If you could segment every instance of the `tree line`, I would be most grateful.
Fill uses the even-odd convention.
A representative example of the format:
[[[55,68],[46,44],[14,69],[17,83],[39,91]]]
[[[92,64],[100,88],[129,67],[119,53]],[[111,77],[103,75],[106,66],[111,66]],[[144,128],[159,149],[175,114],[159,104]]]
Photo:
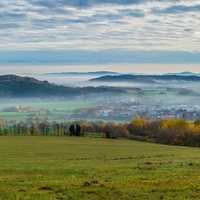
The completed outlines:
[[[46,121],[41,122],[37,124],[32,124],[30,127],[25,124],[19,123],[9,127],[4,124],[0,124],[0,135],[41,135],[74,136],[96,137],[117,139],[118,138],[126,138],[141,141],[146,141],[159,143],[173,145],[196,146],[200,146],[200,119],[193,122],[189,122],[184,119],[166,119],[154,121],[148,121],[141,119],[137,114],[130,123],[121,123],[117,124],[113,122],[104,123],[103,121],[95,121],[97,122],[81,120],[72,122],[66,122],[60,123],[54,122],[50,123]]]

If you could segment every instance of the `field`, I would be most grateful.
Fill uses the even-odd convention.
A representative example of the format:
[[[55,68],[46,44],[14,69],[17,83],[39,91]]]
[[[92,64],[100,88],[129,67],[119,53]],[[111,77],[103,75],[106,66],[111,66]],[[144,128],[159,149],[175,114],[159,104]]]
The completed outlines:
[[[91,107],[95,105],[87,102],[58,102],[52,103],[54,102],[37,103],[32,103],[32,102],[30,103],[14,103],[4,104],[0,104],[0,108],[3,108],[15,106],[19,106],[26,107],[31,106],[32,108],[39,109],[45,109],[43,108],[49,109],[51,110],[55,108],[55,109],[62,110],[73,110],[79,108],[87,107]]]
[[[30,106],[35,110],[44,109],[48,109],[52,112],[52,116],[48,116],[49,122],[55,121],[58,122],[73,121],[74,119],[75,118],[71,118],[65,119],[66,118],[61,119],[57,119],[56,116],[59,115],[69,115],[73,113],[72,111],[76,109],[83,108],[90,108],[98,106],[96,103],[90,102],[59,102],[55,103],[53,102],[50,102],[46,103],[18,103],[0,104],[0,109],[17,106],[27,107]],[[40,120],[41,120],[47,115],[45,111],[39,111],[37,112],[0,112],[0,120],[5,120],[9,122],[10,120],[14,120],[18,123],[21,121],[26,122],[29,117],[30,114],[34,115],[38,114],[40,116]],[[116,123],[124,123],[128,121],[126,120],[112,120],[112,121]],[[106,123],[106,122],[110,122],[111,120],[101,119],[96,119],[97,122],[98,121],[100,120]],[[95,119],[89,118],[85,119],[88,121],[94,121]]]
[[[142,100],[151,101],[149,102],[153,101],[151,100],[159,102],[166,103],[174,104],[181,103],[185,104],[193,102],[200,102],[200,98],[197,96],[183,95],[179,95],[179,93],[177,92],[165,92],[164,94],[160,93],[162,92],[161,90],[157,90],[153,91],[144,90],[142,95],[140,96],[134,91],[129,90],[127,91],[129,95],[131,94],[134,99],[140,102]]]
[[[100,200],[105,199],[113,200],[111,199],[142,199],[140,200],[149,199],[200,199],[200,152],[199,148],[180,147],[138,142],[129,140],[117,140],[94,138],[59,137],[21,136],[2,136],[0,139],[0,199],[19,200],[29,199],[40,200],[69,199],[73,200],[82,199]]]
[[[30,106],[34,109],[48,109],[52,111],[55,109],[57,110],[56,113],[57,114],[66,114],[66,110],[69,114],[72,110],[80,108],[84,108],[93,107],[97,105],[87,102],[59,102],[55,103],[51,102],[47,103],[16,103],[4,104],[0,104],[0,109],[9,107],[18,106],[26,107]],[[16,122],[24,121],[25,122],[29,116],[27,115],[32,114],[34,113],[30,112],[0,112],[0,119],[7,120],[16,120]],[[34,114],[38,114],[43,116],[44,117],[46,115],[45,112],[37,112]],[[49,117],[50,122],[51,121],[55,120],[54,119],[53,115],[52,117]],[[64,109],[64,113],[63,111]],[[57,121],[59,121],[58,119]],[[65,121],[64,119],[63,121]]]

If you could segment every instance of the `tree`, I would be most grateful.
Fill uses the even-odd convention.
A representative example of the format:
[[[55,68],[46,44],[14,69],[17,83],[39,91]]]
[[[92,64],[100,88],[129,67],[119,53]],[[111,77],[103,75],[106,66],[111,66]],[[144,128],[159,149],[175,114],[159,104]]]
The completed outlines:
[[[73,124],[71,124],[69,128],[70,134],[71,135],[80,136],[81,134],[81,126],[78,124],[76,124],[76,126]]]
[[[78,136],[80,136],[81,132],[81,127],[78,123],[76,126],[76,128],[75,135]]]
[[[134,116],[134,120],[136,120],[141,119],[139,115],[136,113]]]
[[[127,127],[122,124],[118,124],[118,126],[116,126],[115,130],[116,128],[115,133],[115,137],[118,138],[122,137],[125,138],[129,138],[130,137],[130,133],[129,132],[126,128]]]
[[[16,126],[17,134],[19,135],[21,131],[22,126],[19,122]]]
[[[27,125],[25,124],[24,123],[21,127],[21,132],[26,135],[27,133]]]
[[[46,123],[45,130],[45,134],[48,135],[50,131],[50,128],[49,124]]]
[[[44,118],[44,119],[46,122],[49,118],[47,114]]]
[[[70,134],[71,135],[75,135],[75,128],[74,124],[71,124],[69,128]]]
[[[45,135],[46,124],[43,122],[41,122],[38,126],[38,128],[41,134],[44,135]]]
[[[116,124],[113,122],[108,122],[104,128],[104,131],[106,135],[106,138],[116,138],[115,134],[114,133],[116,128]]]
[[[132,121],[127,127],[127,128],[131,134],[137,135],[144,136],[144,130],[145,124],[146,124],[144,120],[138,118],[138,116],[134,117],[136,119],[132,120]]]
[[[6,126],[6,123],[1,120],[0,121],[0,126]]]
[[[40,118],[38,114],[35,115],[35,120],[39,120]]]
[[[60,124],[55,122],[53,125],[54,134],[57,133],[55,134],[59,135],[60,125]]]
[[[196,125],[200,125],[200,119],[198,119],[194,121],[195,126]]]
[[[102,133],[104,130],[105,125],[106,124],[101,123],[97,124],[95,129],[97,130],[94,130],[98,133]]]
[[[36,131],[36,128],[34,124],[33,124],[29,127],[29,131],[31,135],[34,135]]]
[[[7,135],[9,132],[7,128],[4,128],[3,131],[3,135]]]

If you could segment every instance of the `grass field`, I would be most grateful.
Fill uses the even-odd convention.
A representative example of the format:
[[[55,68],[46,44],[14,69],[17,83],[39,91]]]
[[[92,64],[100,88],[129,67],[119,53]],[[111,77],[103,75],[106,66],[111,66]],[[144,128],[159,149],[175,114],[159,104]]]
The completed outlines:
[[[95,107],[93,106],[95,105],[88,102],[52,102],[38,103],[34,103],[30,102],[32,103],[14,103],[4,104],[0,104],[0,108],[3,108],[15,106],[20,106],[25,107],[30,106],[35,109],[45,109],[43,108],[49,109],[51,110],[55,108],[55,109],[62,110],[73,110],[79,108]]]
[[[107,199],[111,200],[114,199],[131,199],[150,199],[154,200],[159,199],[200,199],[200,149],[196,148],[180,147],[138,142],[127,140],[115,140],[91,138],[60,137],[20,136],[16,137],[12,136],[1,136],[0,141],[0,199],[18,200],[41,199],[41,200],[68,199],[74,200],[81,199],[100,199],[98,200]]]
[[[140,101],[142,99],[147,98],[145,99],[149,101],[152,100],[161,101],[165,103],[175,104],[178,103],[188,103],[192,101],[190,100],[194,98],[194,96],[179,95],[178,92],[165,92],[165,94],[161,94],[160,92],[162,91],[147,91],[149,90],[143,91],[143,95],[139,96],[133,91],[129,90],[128,93],[132,95],[132,96],[135,100]],[[199,102],[199,97],[195,97],[196,98]]]
[[[165,92],[165,94],[160,94],[160,91],[145,91],[144,93],[144,97],[146,97],[150,98],[154,100],[161,101],[161,100],[166,103],[183,103],[190,102],[190,101],[192,97],[192,96],[179,95],[178,92]]]
[[[52,111],[55,109],[58,110],[58,112],[55,113],[59,115],[59,110],[62,115],[64,113],[60,110],[64,110],[69,112],[75,109],[81,108],[85,108],[97,106],[93,103],[94,104],[87,102],[58,102],[56,103],[51,102],[47,103],[16,103],[4,104],[0,104],[0,109],[9,107],[18,106],[26,107],[30,106],[34,109],[48,109]],[[16,120],[16,122],[24,121],[25,122],[29,116],[27,115],[32,114],[34,114],[31,112],[0,112],[0,119],[7,120]],[[46,112],[37,112],[39,113],[35,113],[36,114],[43,115],[43,119],[46,114],[44,113]],[[49,120],[52,121],[54,120],[54,117],[49,116]],[[59,121],[58,119],[57,121]]]

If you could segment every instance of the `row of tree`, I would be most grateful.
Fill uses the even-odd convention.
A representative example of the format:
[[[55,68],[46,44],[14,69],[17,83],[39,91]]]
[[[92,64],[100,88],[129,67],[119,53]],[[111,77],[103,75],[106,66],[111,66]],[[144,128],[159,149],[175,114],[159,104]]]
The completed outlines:
[[[176,120],[172,119],[168,119],[153,121],[146,121],[141,119],[137,114],[134,119],[129,123],[121,124],[116,124],[113,122],[105,123],[101,121],[97,122],[89,122],[82,120],[73,122],[73,123],[68,122],[64,123],[55,123],[57,122],[49,123],[45,121],[38,124],[32,124],[30,127],[25,124],[18,124],[8,127],[0,128],[0,135],[55,135],[84,136],[89,135],[94,137],[113,138],[126,138],[143,141],[148,141],[166,144],[175,145],[196,146],[200,146],[200,119],[193,122],[189,122],[183,119]]]

